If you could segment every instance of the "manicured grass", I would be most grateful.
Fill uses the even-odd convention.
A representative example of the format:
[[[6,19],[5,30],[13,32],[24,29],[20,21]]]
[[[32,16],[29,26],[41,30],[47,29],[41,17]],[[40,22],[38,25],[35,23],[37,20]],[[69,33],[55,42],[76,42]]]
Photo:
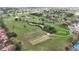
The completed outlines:
[[[55,29],[56,27],[57,33],[55,34],[65,36],[69,35],[69,30],[67,28],[63,27],[58,23],[55,23],[54,25]]]
[[[48,40],[42,43],[38,44],[34,46],[29,43],[29,40],[32,40],[36,38],[36,37],[40,37],[46,34],[46,32],[42,31],[39,27],[33,26],[28,25],[26,22],[22,22],[18,21],[19,22],[14,21],[14,19],[15,18],[12,17],[4,19],[4,23],[5,23],[9,30],[9,32],[16,32],[18,36],[18,37],[14,39],[14,41],[18,41],[22,42],[22,50],[31,51],[35,50],[36,51],[41,50],[45,51],[46,49],[47,51],[54,50],[52,51],[56,50],[59,51],[57,50],[62,50],[60,51],[64,50],[64,49],[66,45],[67,35],[65,35],[67,30],[59,26],[57,25],[59,24],[56,24],[54,25],[56,29],[58,32],[57,31],[56,36],[53,36],[53,34],[50,38],[50,40]],[[24,27],[25,24],[26,27]]]

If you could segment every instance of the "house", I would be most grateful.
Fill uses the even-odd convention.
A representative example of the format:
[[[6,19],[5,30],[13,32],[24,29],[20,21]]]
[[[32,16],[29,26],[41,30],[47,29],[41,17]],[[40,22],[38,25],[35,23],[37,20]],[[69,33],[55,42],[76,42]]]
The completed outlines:
[[[16,49],[15,45],[11,44],[8,45],[1,49],[1,51],[15,51]]]
[[[74,23],[74,24],[68,26],[68,27],[72,33],[78,33],[79,31],[79,24]]]

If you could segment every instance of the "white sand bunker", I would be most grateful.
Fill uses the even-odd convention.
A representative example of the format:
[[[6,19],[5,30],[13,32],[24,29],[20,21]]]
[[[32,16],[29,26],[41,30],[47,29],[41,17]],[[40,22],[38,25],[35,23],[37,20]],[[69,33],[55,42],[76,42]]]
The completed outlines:
[[[47,33],[48,34],[44,35],[41,37],[34,40],[30,40],[29,42],[33,45],[35,45],[43,42],[51,38],[48,36],[51,34]]]

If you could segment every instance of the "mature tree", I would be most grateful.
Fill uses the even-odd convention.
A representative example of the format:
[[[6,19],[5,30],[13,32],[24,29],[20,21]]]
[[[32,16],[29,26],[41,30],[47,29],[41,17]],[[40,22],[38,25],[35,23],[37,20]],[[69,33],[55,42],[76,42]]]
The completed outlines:
[[[43,30],[50,33],[56,33],[56,29],[52,26],[48,25],[44,25],[44,26]]]

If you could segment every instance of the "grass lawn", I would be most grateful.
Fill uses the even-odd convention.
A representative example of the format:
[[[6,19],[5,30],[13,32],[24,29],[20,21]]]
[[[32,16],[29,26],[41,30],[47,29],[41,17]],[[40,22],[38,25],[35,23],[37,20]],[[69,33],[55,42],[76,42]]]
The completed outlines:
[[[47,33],[43,31],[39,28],[35,26],[31,26],[29,25],[25,22],[19,22],[21,21],[17,22],[13,20],[15,19],[12,17],[8,17],[10,18],[6,18],[5,17],[4,22],[8,28],[9,30],[9,32],[16,32],[18,36],[16,36],[18,37],[14,39],[14,41],[18,41],[22,42],[22,50],[27,51],[39,51],[37,50],[44,51],[51,51],[49,50],[54,51],[59,51],[59,50],[63,51],[66,45],[67,35],[66,36],[67,29],[61,28],[63,27],[58,26],[58,24],[56,24],[54,25],[58,31],[56,34],[57,35],[52,35],[50,38],[50,40],[48,40],[42,43],[35,45],[34,46],[29,43],[29,40],[32,40],[36,38],[36,37],[40,37],[46,34]],[[25,24],[26,27],[24,27]],[[63,35],[64,34],[66,35]]]

